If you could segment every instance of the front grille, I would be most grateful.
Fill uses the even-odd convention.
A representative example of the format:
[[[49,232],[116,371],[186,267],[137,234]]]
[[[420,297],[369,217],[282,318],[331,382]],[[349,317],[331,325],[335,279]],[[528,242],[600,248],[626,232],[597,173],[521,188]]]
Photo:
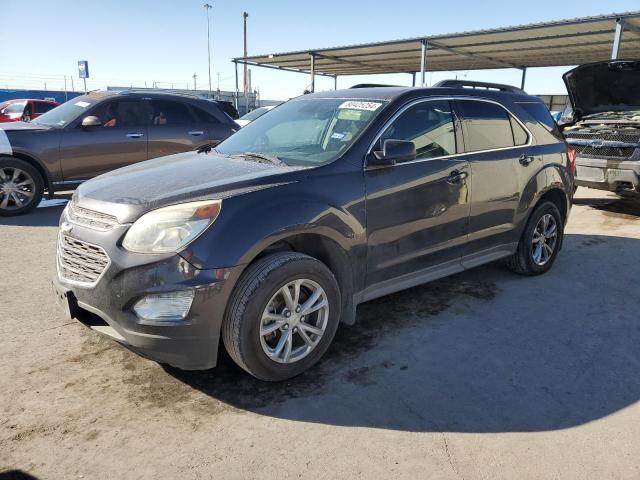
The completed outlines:
[[[57,260],[59,276],[65,281],[79,285],[90,287],[95,285],[111,263],[107,254],[101,247],[87,243],[64,234],[60,234],[58,244]]]
[[[70,202],[68,210],[69,219],[73,222],[94,229],[104,231],[110,230],[118,225],[118,221],[116,217],[112,215],[91,210],[77,206]]]
[[[576,145],[572,145],[578,154],[583,155],[599,157],[620,158],[628,158],[632,156],[635,150],[635,147],[594,147],[586,145]]]
[[[610,132],[582,132],[580,131],[567,133],[567,139],[574,139],[597,140],[620,142],[636,144],[640,142],[640,131],[636,129],[632,133]]]

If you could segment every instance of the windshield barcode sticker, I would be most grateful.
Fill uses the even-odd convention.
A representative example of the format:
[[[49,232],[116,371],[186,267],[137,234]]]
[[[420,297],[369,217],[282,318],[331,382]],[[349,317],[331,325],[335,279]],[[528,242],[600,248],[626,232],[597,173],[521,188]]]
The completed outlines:
[[[82,101],[78,101],[77,103],[76,101],[74,105],[78,106],[82,108],[85,108],[89,106],[91,104],[88,102]]]
[[[358,101],[345,101],[337,108],[344,109],[350,109],[361,110],[374,111],[379,108],[383,104],[378,102]]]

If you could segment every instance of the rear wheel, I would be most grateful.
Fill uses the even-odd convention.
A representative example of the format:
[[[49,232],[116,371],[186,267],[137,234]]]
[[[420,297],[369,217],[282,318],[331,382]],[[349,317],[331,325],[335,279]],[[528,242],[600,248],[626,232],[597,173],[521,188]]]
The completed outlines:
[[[517,251],[505,260],[508,268],[517,273],[524,275],[538,275],[544,273],[550,269],[555,260],[562,242],[564,225],[558,209],[555,204],[549,201],[542,201],[534,210],[529,219],[518,245]]]
[[[22,160],[9,157],[0,157],[0,216],[11,216],[24,214],[36,207],[41,200],[44,188],[44,182],[42,177],[38,171],[30,164]]]
[[[292,252],[272,254],[259,260],[243,274],[231,297],[222,330],[223,341],[229,354],[238,365],[257,378],[269,381],[281,381],[300,374],[316,363],[326,351],[335,334],[340,316],[340,295],[336,280],[330,270],[318,260],[303,254]]]

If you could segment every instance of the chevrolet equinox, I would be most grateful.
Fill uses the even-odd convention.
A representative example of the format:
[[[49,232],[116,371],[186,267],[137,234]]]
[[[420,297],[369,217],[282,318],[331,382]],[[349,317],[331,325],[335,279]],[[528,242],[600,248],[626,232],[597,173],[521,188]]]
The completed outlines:
[[[340,322],[354,324],[357,304],[502,258],[514,272],[531,276],[549,271],[562,246],[563,232],[572,201],[574,161],[543,102],[513,87],[469,88],[450,82],[435,88],[362,88],[305,95],[278,106],[209,151],[183,153],[152,160],[107,173],[79,186],[61,216],[54,291],[66,314],[148,358],[183,369],[207,369],[216,365],[220,341],[238,365],[259,379],[274,381],[288,379],[312,367],[328,349]]]

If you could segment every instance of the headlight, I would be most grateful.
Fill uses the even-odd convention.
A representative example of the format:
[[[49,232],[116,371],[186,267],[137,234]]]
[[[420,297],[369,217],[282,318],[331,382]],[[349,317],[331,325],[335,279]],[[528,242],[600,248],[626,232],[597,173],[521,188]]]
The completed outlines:
[[[180,204],[162,208],[146,213],[134,223],[127,233],[123,241],[123,247],[130,251],[140,253],[159,253],[174,252],[184,247],[198,237],[217,217],[221,208],[221,200],[209,200]]]

